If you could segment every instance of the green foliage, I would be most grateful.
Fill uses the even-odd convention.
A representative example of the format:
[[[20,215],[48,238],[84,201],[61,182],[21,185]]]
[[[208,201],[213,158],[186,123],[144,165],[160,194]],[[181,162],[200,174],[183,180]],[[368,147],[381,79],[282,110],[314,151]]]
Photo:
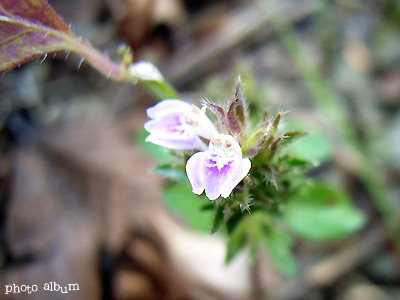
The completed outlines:
[[[289,153],[296,156],[314,163],[323,163],[327,162],[331,159],[333,155],[333,151],[332,146],[328,138],[321,132],[314,128],[305,136],[301,134],[301,138],[297,138],[291,143],[286,145],[285,149],[282,150],[286,153]],[[294,131],[289,131],[289,133],[296,132],[303,132],[307,127],[303,124],[289,121],[285,123],[285,127]]]
[[[209,200],[204,195],[200,196],[193,194],[190,186],[186,180],[184,183],[176,183],[168,185],[164,188],[163,197],[167,206],[174,212],[183,217],[186,223],[193,229],[205,232],[210,233],[211,229],[212,215],[213,215],[212,211],[203,209],[203,208],[209,204]]]
[[[145,88],[154,98],[155,99],[160,100],[168,98],[174,99],[178,99],[179,98],[178,94],[175,90],[167,81],[163,80],[145,80],[144,79],[140,80],[141,83]]]
[[[335,239],[343,237],[360,229],[363,225],[365,221],[364,215],[358,210],[354,208],[346,194],[337,188],[320,183],[317,183],[303,189],[299,194],[291,199],[285,210],[284,217],[291,229],[301,237],[315,241],[322,241]]]
[[[227,263],[231,261],[246,245],[247,243],[248,235],[247,237],[248,229],[247,222],[245,222],[245,219],[236,226],[236,227],[228,237],[227,248],[226,261]]]
[[[295,141],[286,147],[285,151],[288,153],[292,153],[305,159],[314,162],[323,163],[329,161],[332,157],[332,147],[328,139],[323,134],[319,132],[313,131],[309,135]]]
[[[315,241],[326,241],[341,238],[358,230],[364,225],[365,219],[364,215],[354,207],[346,194],[338,188],[321,183],[313,183],[305,185],[295,193],[290,196],[284,208],[277,211],[273,205],[266,209],[256,204],[250,214],[246,213],[240,217],[234,215],[233,229],[229,229],[227,248],[227,261],[231,261],[238,252],[247,247],[250,253],[250,257],[254,260],[260,248],[265,248],[273,264],[284,274],[288,276],[295,275],[297,267],[296,261],[291,252],[293,241],[291,235],[284,224],[285,222],[292,232],[303,238]],[[270,199],[272,200],[277,196],[272,195]]]
[[[270,257],[273,264],[284,274],[288,276],[294,276],[297,270],[297,265],[296,261],[291,252],[291,247],[293,242],[292,238],[286,231],[282,230],[278,227],[274,228],[267,228],[265,234],[266,238],[265,240],[267,251]]]
[[[225,211],[224,206],[220,205],[218,205],[215,210],[213,223],[212,225],[211,234],[217,232],[224,223],[226,221],[225,216]]]
[[[163,177],[172,181],[186,181],[187,178],[185,173],[183,169],[181,168],[176,168],[172,166],[169,164],[163,164],[153,169],[153,172]]]
[[[247,215],[239,222],[230,235],[228,240],[226,261],[228,262],[234,258],[234,256],[247,246],[248,246],[250,254],[250,258],[254,261],[260,249],[265,248],[273,264],[284,274],[288,276],[291,276],[295,274],[297,267],[296,262],[291,253],[292,239],[290,235],[279,226],[279,223],[274,220],[265,212],[258,211]]]

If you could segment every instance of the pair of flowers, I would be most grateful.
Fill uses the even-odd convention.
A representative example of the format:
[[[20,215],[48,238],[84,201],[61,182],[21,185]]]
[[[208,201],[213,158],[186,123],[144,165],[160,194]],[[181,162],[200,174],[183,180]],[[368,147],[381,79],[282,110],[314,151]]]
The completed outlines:
[[[199,150],[189,158],[186,164],[186,172],[194,193],[200,195],[205,191],[206,196],[211,200],[215,200],[220,196],[227,198],[235,187],[239,184],[248,173],[251,167],[251,163],[249,158],[242,158],[242,150],[239,144],[233,136],[219,133],[205,114],[206,106],[201,109],[184,101],[176,99],[167,99],[160,102],[147,110],[147,115],[152,119],[145,123],[144,127],[150,134],[145,140],[170,149],[181,150]]]

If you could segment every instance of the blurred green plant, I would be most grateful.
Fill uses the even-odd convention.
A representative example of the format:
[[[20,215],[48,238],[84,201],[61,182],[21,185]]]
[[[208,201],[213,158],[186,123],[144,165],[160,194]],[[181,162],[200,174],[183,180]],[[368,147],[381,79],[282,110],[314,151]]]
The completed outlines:
[[[207,232],[223,234],[227,236],[227,262],[231,261],[241,250],[248,248],[252,261],[256,258],[261,248],[265,249],[275,266],[288,276],[296,274],[296,262],[291,249],[295,237],[321,242],[342,238],[360,229],[366,221],[364,215],[354,207],[348,196],[339,187],[320,182],[313,182],[307,178],[307,172],[316,165],[332,160],[332,149],[328,140],[321,134],[305,135],[303,131],[290,131],[282,132],[279,128],[281,114],[266,113],[262,116],[254,112],[263,111],[263,102],[253,98],[247,120],[248,127],[237,137],[241,142],[243,153],[251,159],[252,165],[248,176],[239,184],[231,195],[225,199],[221,198],[211,201],[203,196],[195,196],[191,191],[185,172],[186,161],[193,155],[193,150],[168,150],[150,143],[143,143],[143,133],[140,134],[138,143],[162,163],[153,171],[168,179],[170,183],[164,187],[164,199],[168,207],[183,218],[192,228]],[[218,116],[224,115],[222,105],[212,102]],[[288,123],[285,128],[298,128],[303,126]],[[235,95],[241,94],[236,86]],[[169,154],[166,160],[167,150]]]
[[[398,204],[392,196],[384,180],[385,176],[377,165],[373,156],[365,150],[365,146],[360,139],[351,123],[341,97],[336,95],[307,53],[301,40],[286,16],[281,10],[279,4],[274,0],[258,0],[259,7],[269,16],[270,23],[299,72],[315,102],[317,106],[330,122],[339,137],[346,146],[346,152],[356,167],[359,175],[372,198],[376,207],[385,223],[386,227],[391,234],[392,238],[397,241],[398,246],[400,241],[400,231],[399,220],[400,210]],[[325,9],[324,4],[319,9]]]

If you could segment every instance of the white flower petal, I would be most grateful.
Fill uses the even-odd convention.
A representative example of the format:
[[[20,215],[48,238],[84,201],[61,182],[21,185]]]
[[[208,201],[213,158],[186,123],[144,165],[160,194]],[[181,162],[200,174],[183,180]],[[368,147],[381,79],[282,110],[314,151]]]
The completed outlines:
[[[226,198],[230,195],[232,191],[244,178],[248,173],[250,171],[251,165],[250,159],[246,158],[242,159],[243,158],[240,158],[230,172],[230,176],[226,179],[224,183],[221,187],[220,192],[222,197]]]
[[[155,144],[172,149],[182,150],[195,149],[206,150],[207,146],[200,137],[210,139],[214,135],[216,131],[210,120],[204,114],[200,119],[200,110],[195,106],[181,100],[175,99],[166,99],[146,111],[151,120],[145,123],[144,127],[150,134],[146,140]]]
[[[229,149],[228,151],[232,154],[242,157],[242,152],[241,148],[239,144],[231,135],[219,134],[215,136],[214,135],[213,140],[217,142],[211,142],[209,147],[211,151],[215,151],[220,152],[223,148],[227,148],[223,146],[228,144],[230,144]]]
[[[156,66],[149,62],[144,61],[140,61],[130,65],[128,72],[129,76],[136,79],[146,80],[163,81],[164,79],[162,75]]]
[[[190,112],[192,110],[193,106],[193,105],[184,101],[177,99],[166,99],[147,109],[147,113],[148,117],[154,119],[167,115],[171,113],[182,112],[186,114]]]
[[[187,163],[186,168],[189,180],[192,185],[194,193],[201,194],[205,189],[205,194],[210,200],[214,200],[221,196],[226,198],[231,194],[233,189],[239,184],[248,173],[251,167],[250,159],[246,158],[242,158],[241,147],[232,136],[220,134],[211,140],[208,149],[204,152],[197,153],[190,158]],[[239,149],[239,155],[237,154]]]
[[[193,139],[189,139],[177,136],[171,136],[153,133],[152,133],[146,138],[146,142],[150,142],[157,145],[170,149],[182,150],[198,148],[200,147],[201,140]]]
[[[218,134],[218,133],[212,122],[210,120],[205,114],[206,110],[206,106],[203,106],[199,114],[198,121],[198,134],[203,137],[210,140],[215,136]]]
[[[186,171],[189,181],[192,185],[193,193],[198,194],[202,194],[204,190],[204,174],[201,169],[204,169],[205,152],[197,152],[188,159],[186,166]]]

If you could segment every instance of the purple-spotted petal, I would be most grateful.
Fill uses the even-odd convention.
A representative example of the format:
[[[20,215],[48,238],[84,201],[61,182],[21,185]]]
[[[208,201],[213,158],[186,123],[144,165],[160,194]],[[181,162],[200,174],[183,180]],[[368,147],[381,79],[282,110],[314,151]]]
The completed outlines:
[[[221,194],[222,197],[226,198],[230,195],[232,191],[248,173],[250,171],[251,165],[250,159],[246,158],[242,159],[242,157],[232,169],[230,172],[230,176],[226,179],[224,184],[221,188],[220,190]]]
[[[205,191],[206,195],[210,200],[214,200],[218,198],[221,194],[221,190],[226,180],[229,176],[230,171],[232,170],[232,165],[236,162],[232,161],[231,163],[226,165],[219,170],[217,166],[211,167],[206,166],[205,169]]]
[[[247,158],[242,158],[240,146],[232,136],[220,134],[211,140],[208,150],[204,152],[197,153],[190,158],[187,163],[186,168],[189,180],[192,185],[194,194],[200,194],[205,190],[206,195],[210,200],[214,200],[221,196],[226,198],[230,195],[232,191],[248,173],[251,167],[251,161]]]
[[[155,133],[180,136],[186,136],[187,138],[191,138],[196,135],[196,130],[191,125],[187,123],[187,118],[185,114],[181,113],[171,113],[170,115],[166,115],[156,119],[151,120],[145,123],[144,127],[148,132]]]

